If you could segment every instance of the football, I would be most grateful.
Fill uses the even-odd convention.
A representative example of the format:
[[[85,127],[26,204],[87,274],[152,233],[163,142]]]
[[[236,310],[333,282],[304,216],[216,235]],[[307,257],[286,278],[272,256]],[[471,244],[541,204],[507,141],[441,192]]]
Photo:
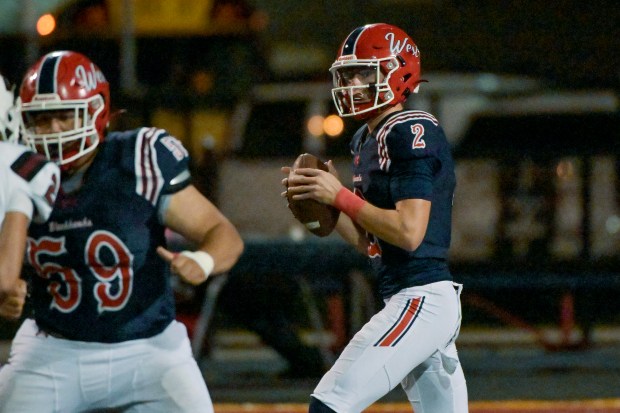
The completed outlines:
[[[293,200],[287,191],[288,206],[295,218],[303,224],[312,233],[320,237],[324,237],[330,234],[335,227],[339,217],[340,211],[332,206],[324,204],[312,199],[300,200]],[[313,168],[328,171],[328,167],[318,158],[312,154],[304,153],[297,157],[292,167],[292,170],[299,168]]]

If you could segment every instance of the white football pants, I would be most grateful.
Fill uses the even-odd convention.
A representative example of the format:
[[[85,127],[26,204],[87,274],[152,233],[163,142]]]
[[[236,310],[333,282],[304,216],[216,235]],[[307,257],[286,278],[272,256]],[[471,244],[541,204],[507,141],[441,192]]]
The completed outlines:
[[[338,413],[359,413],[389,392],[400,383],[416,413],[468,413],[468,401],[466,383],[454,343],[460,329],[461,317],[460,297],[461,285],[445,281],[404,289],[386,301],[386,306],[371,319],[352,339],[333,366],[320,381],[312,395]]]
[[[9,362],[0,369],[0,413],[65,413],[99,411],[106,408],[115,408],[126,413],[182,413],[213,413],[213,405],[202,375],[193,357],[185,326],[175,321],[157,336],[114,344],[94,343],[60,339],[40,333],[34,320],[28,319],[22,325],[13,340]]]

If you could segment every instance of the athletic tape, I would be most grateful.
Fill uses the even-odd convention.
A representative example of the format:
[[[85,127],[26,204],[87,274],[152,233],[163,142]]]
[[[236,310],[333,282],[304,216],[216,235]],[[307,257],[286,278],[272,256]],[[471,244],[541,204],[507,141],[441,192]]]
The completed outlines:
[[[180,254],[194,260],[201,268],[205,275],[205,281],[214,269],[214,260],[212,256],[208,253],[204,251],[186,251],[181,252]]]

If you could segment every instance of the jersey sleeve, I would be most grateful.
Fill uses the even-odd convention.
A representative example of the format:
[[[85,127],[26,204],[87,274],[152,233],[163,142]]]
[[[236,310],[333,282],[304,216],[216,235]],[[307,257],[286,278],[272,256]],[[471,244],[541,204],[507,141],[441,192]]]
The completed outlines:
[[[59,170],[57,166],[43,157],[42,155],[29,151],[24,151],[11,165],[11,169],[16,176],[20,183],[14,189],[14,191],[20,191],[26,194],[30,199],[34,206],[34,210],[32,214],[32,220],[37,223],[42,223],[48,220],[52,210],[59,188],[60,181]]]
[[[137,185],[136,192],[148,199],[154,206],[158,203],[161,197],[175,193],[188,186],[191,182],[191,175],[189,171],[189,153],[178,139],[168,134],[165,130],[152,128],[143,128],[138,134],[136,142],[136,160],[135,165],[136,169]]]
[[[433,183],[434,177],[442,165],[438,153],[441,147],[447,143],[443,131],[434,118],[419,117],[399,123],[392,127],[386,138],[386,145],[389,158],[390,184],[390,189],[394,203],[404,199],[419,199],[432,200],[433,194]]]

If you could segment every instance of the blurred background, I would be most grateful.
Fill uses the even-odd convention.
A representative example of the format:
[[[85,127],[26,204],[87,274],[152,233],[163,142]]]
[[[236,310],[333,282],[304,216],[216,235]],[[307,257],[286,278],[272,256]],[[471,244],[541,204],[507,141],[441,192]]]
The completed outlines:
[[[290,303],[289,287],[302,298],[285,328],[299,329],[304,345],[318,349],[327,366],[349,338],[380,305],[365,261],[334,237],[316,238],[295,222],[280,196],[280,166],[290,164],[304,150],[334,161],[345,180],[349,173],[348,140],[359,124],[340,120],[331,101],[329,69],[341,40],[355,27],[372,22],[393,23],[408,32],[421,50],[423,77],[428,80],[406,105],[435,114],[453,144],[458,182],[454,205],[452,264],[455,280],[465,283],[461,353],[473,400],[514,399],[610,398],[620,396],[620,299],[620,115],[620,10],[615,1],[373,0],[363,1],[197,0],[0,0],[0,71],[18,86],[25,70],[44,52],[66,48],[86,54],[102,69],[112,86],[112,104],[118,111],[112,127],[127,128],[151,125],[166,129],[183,141],[192,154],[195,182],[237,226],[247,242],[246,252],[231,273],[197,289],[178,284],[179,315],[191,330],[195,354],[202,361],[215,401],[255,401],[267,398],[261,386],[286,385],[282,373],[290,372],[294,358],[283,357],[264,329],[246,321],[253,314],[280,314],[290,309],[273,303]],[[305,400],[312,382],[287,388],[273,400]],[[230,315],[238,297],[255,297],[257,283],[268,285],[262,299],[247,300],[247,313]],[[313,380],[320,372],[296,373],[292,378]],[[183,241],[171,234],[171,241],[181,248]],[[9,339],[12,326],[5,327],[3,335]]]

